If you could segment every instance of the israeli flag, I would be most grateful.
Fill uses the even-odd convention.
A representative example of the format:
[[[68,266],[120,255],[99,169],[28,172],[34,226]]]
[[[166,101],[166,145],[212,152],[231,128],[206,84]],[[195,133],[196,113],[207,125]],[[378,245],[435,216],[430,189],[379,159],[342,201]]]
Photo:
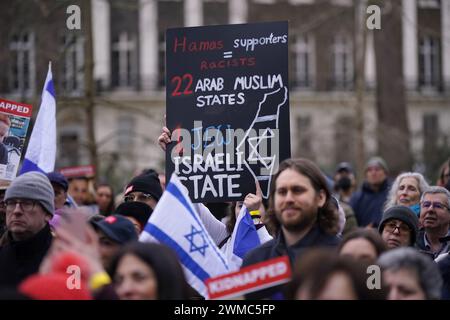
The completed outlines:
[[[208,298],[207,289],[204,283],[207,279],[213,277],[230,272],[226,259],[209,234],[199,216],[195,210],[189,198],[188,193],[175,174],[173,174],[168,185],[157,205],[140,237],[140,241],[146,242],[153,238],[157,241],[170,247],[176,252],[183,267],[188,281],[190,285],[206,298]]]
[[[225,250],[225,254],[231,270],[234,271],[238,270],[241,266],[244,257],[247,252],[257,247],[261,244],[256,228],[249,212],[247,208],[243,205],[241,209],[237,218],[235,226],[233,232],[231,236],[230,243]]]
[[[19,175],[31,171],[39,171],[45,173],[50,172],[54,170],[56,154],[56,100],[51,68],[51,63],[49,63],[49,67],[42,94],[41,103],[39,110],[28,145],[23,163]]]

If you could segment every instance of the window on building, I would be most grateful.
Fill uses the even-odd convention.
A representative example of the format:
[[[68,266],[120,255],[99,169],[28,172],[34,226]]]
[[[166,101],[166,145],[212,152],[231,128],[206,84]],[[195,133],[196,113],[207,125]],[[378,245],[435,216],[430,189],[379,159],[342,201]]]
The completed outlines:
[[[166,49],[165,34],[164,32],[160,32],[158,36],[158,59],[159,63],[158,68],[158,76],[159,74],[158,80],[158,84],[161,88],[165,86],[165,65],[166,59],[165,55]]]
[[[337,117],[335,124],[335,131],[334,135],[335,141],[334,145],[335,147],[335,160],[334,158],[335,163],[343,162],[344,161],[355,162],[356,158],[355,141],[356,137],[355,126],[355,120],[353,116],[345,115]]]
[[[65,95],[76,96],[82,95],[84,87],[83,77],[84,73],[83,71],[84,65],[84,41],[82,37],[72,33],[64,35],[64,42],[63,51],[64,59],[63,64],[62,85]]]
[[[160,87],[165,87],[165,56],[166,44],[165,33],[168,28],[181,27],[185,25],[184,16],[184,1],[176,0],[158,0],[158,47],[159,61],[158,59],[159,66],[158,79],[158,83]]]
[[[136,35],[126,32],[122,32],[113,38],[112,49],[112,74],[113,86],[120,88],[131,88],[137,86],[138,73],[137,71],[138,61]]]
[[[19,94],[23,96],[30,96],[34,93],[35,71],[35,41],[34,34],[30,32],[23,32],[12,36],[9,46],[11,56],[10,65],[10,69],[9,86],[11,93]]]
[[[311,36],[304,35],[296,37],[295,46],[294,44],[295,62],[296,66],[295,71],[295,83],[297,87],[302,88],[312,88],[314,79],[315,71],[314,44],[313,38]]]
[[[298,147],[297,156],[304,157],[313,160],[315,159],[315,154],[313,148],[312,141],[314,141],[313,137],[311,116],[303,116],[297,117],[296,121],[296,125],[298,141]]]
[[[439,122],[438,115],[433,113],[427,113],[422,116],[423,142],[423,147],[422,149],[424,162],[428,168],[438,167],[441,161],[440,156],[438,151],[438,147],[440,127]],[[434,173],[429,172],[430,175]]]
[[[118,118],[118,123],[117,127],[118,133],[118,137],[117,141],[119,150],[128,152],[128,153],[132,152],[134,147],[135,135],[135,131],[136,121],[134,116],[128,115],[120,115]]]
[[[419,8],[426,8],[435,9],[439,9],[441,5],[440,2],[440,0],[418,0],[418,4],[417,2]]]
[[[275,4],[276,2],[276,0],[252,0],[253,3],[260,4]]]
[[[204,25],[210,25],[227,24],[229,20],[229,8],[228,10],[229,5],[227,1],[219,0],[206,0],[203,4],[203,20]]]
[[[352,87],[353,83],[354,68],[353,59],[353,48],[351,39],[347,36],[339,35],[335,37],[333,45],[333,73],[334,85],[335,89],[348,89]]]
[[[439,39],[431,36],[422,36],[419,41],[419,83],[422,88],[429,88],[438,89],[441,84],[441,66],[440,47],[440,43]]]
[[[336,6],[340,6],[351,7],[353,4],[353,0],[331,0],[331,4]]]
[[[72,131],[61,132],[59,136],[59,142],[60,142],[58,150],[59,152],[58,162],[58,166],[62,167],[69,166],[74,166],[79,165],[80,157],[80,152],[79,135],[77,132],[70,130]]]

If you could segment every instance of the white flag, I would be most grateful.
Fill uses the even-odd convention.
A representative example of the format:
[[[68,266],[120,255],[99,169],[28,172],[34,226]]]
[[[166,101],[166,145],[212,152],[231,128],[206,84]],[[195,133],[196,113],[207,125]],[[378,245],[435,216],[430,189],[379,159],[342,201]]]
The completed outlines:
[[[25,155],[24,161],[20,171],[20,174],[31,171],[39,171],[45,173],[53,171],[55,163],[56,153],[56,100],[51,68],[51,63],[49,63],[49,67],[42,94],[41,103]]]
[[[170,247],[176,252],[183,267],[189,284],[207,299],[207,288],[204,283],[209,278],[217,276],[231,271],[222,252],[216,245],[206,229],[189,198],[187,191],[174,173],[170,181],[157,205],[140,237],[140,241],[147,241],[152,238]]]

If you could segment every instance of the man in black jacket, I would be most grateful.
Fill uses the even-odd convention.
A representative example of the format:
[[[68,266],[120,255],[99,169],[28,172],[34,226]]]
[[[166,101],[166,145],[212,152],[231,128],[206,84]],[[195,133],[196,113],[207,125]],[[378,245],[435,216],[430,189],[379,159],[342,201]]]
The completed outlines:
[[[391,185],[390,181],[388,178],[388,168],[386,163],[381,157],[373,157],[367,163],[365,172],[366,178],[360,190],[353,194],[350,200],[350,204],[353,209],[355,216],[360,227],[370,226],[378,229],[378,227],[382,217],[383,207],[386,201]]]
[[[0,286],[16,286],[24,279],[28,276],[38,271],[39,267],[51,244],[52,240],[52,236],[48,222],[52,218],[54,211],[54,192],[49,180],[45,175],[38,172],[28,172],[16,178],[8,188],[5,195],[6,215],[6,223],[7,231],[0,240]]]
[[[243,260],[243,267],[273,258],[288,255],[292,266],[298,257],[308,249],[323,246],[335,246],[340,242],[336,235],[338,231],[338,215],[333,209],[331,202],[331,196],[324,176],[318,167],[312,162],[306,159],[289,159],[281,162],[278,173],[273,178],[270,194],[268,211],[267,215],[269,227],[276,232],[276,237],[272,240],[249,252]],[[251,293],[247,297],[251,299],[272,298],[272,299],[283,298],[281,285],[273,288]]]

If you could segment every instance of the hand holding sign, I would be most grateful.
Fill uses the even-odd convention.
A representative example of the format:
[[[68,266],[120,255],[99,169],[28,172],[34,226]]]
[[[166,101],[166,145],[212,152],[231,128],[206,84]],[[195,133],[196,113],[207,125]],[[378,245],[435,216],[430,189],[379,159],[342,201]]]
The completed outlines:
[[[161,135],[158,138],[158,143],[163,150],[166,151],[167,145],[168,144],[171,142],[171,131],[165,126],[163,126]]]
[[[244,204],[250,212],[250,211],[259,210],[262,204],[262,193],[258,180],[255,180],[256,188],[256,194],[251,193],[247,194],[244,200]]]
[[[174,171],[188,189],[190,198],[195,202],[242,201],[245,195],[253,192],[252,183],[256,178],[261,185],[262,197],[267,198],[271,176],[276,172],[278,163],[290,156],[288,73],[288,22],[265,23],[168,29],[166,36],[167,69],[166,78],[167,123],[158,139],[158,143],[166,153],[166,171],[167,179]],[[247,195],[247,201],[258,203],[257,194]]]

